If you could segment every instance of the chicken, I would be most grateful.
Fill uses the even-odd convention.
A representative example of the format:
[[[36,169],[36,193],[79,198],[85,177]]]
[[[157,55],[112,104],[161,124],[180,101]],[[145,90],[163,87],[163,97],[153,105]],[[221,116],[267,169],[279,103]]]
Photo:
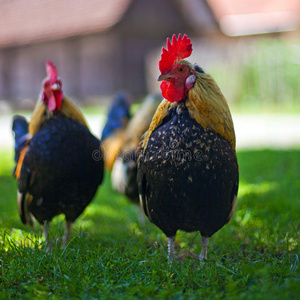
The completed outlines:
[[[136,149],[140,142],[142,136],[148,128],[151,122],[153,116],[162,98],[160,95],[149,95],[145,99],[128,124],[123,134],[123,144],[122,144],[117,158],[113,166],[111,177],[113,188],[121,193],[126,195],[132,203],[139,205],[139,196],[137,182]]]
[[[183,59],[190,56],[192,52],[192,45],[190,40],[186,35],[177,37],[173,35],[172,42],[167,38],[167,49],[163,48],[159,67],[161,74],[158,78],[164,99],[158,108],[138,150],[138,173],[137,178],[141,204],[146,215],[151,221],[166,234],[168,242],[168,250],[170,261],[175,257],[175,237],[178,230],[189,232],[200,231],[202,247],[200,255],[196,255],[190,252],[176,258],[188,256],[201,260],[207,259],[207,250],[209,238],[216,232],[229,222],[234,213],[236,207],[239,176],[238,165],[235,146],[235,134],[231,115],[226,101],[220,89],[212,77],[205,72],[198,65],[194,65]]]
[[[22,116],[16,115],[13,119],[13,124],[12,128],[14,136],[15,142],[15,157],[14,159],[16,163],[17,163],[20,157],[22,151],[28,144],[29,139],[30,141],[31,136],[28,132],[28,123],[26,119]],[[15,168],[13,173],[15,173]]]
[[[15,172],[18,188],[18,206],[21,219],[24,224],[34,225],[34,218],[42,225],[46,241],[48,245],[48,226],[53,217],[60,214],[64,214],[66,219],[65,233],[63,239],[63,247],[65,247],[70,235],[71,224],[76,220],[93,198],[103,178],[103,171],[104,167],[103,156],[99,140],[90,133],[85,120],[80,110],[67,98],[63,94],[61,81],[57,76],[56,67],[48,60],[46,63],[47,77],[43,83],[42,94],[36,105],[28,127],[29,133],[27,133],[26,121],[23,117],[15,116],[13,122],[13,130],[15,138],[17,163]],[[21,139],[26,140],[26,144],[22,146]]]
[[[107,121],[103,129],[101,136],[101,140],[103,147],[105,155],[105,166],[107,170],[111,171],[116,158],[122,145],[124,142],[124,132],[127,125],[131,117],[130,112],[130,104],[131,100],[129,94],[122,92],[118,92],[109,110],[107,117]]]

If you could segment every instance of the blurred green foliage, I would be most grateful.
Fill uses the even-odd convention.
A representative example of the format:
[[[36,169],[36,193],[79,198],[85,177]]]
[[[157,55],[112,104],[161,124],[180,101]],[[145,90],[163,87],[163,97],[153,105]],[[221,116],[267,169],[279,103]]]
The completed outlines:
[[[230,104],[234,111],[251,112],[300,112],[300,41],[279,39],[259,39],[254,42],[238,45],[232,49],[231,57],[228,61],[218,62],[212,65],[210,72],[215,78],[225,94]]]

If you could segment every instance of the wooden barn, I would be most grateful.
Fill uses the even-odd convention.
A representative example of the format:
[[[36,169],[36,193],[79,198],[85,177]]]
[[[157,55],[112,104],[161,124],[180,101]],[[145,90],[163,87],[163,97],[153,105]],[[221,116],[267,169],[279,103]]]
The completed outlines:
[[[120,90],[126,90],[136,97],[142,96],[154,90],[153,84],[158,73],[157,64],[162,46],[166,38],[174,33],[186,33],[196,39],[203,39],[203,50],[210,52],[210,47],[218,48],[219,53],[223,51],[224,44],[230,43],[237,38],[228,37],[278,31],[293,30],[299,25],[299,0],[275,1],[281,5],[280,11],[285,10],[285,15],[280,14],[261,2],[271,3],[271,0],[254,0],[250,1],[228,0],[114,0],[107,1],[101,0],[26,0],[15,0],[13,1],[0,1],[0,99],[9,100],[12,106],[21,107],[25,99],[34,102],[40,90],[41,79],[45,76],[45,61],[50,58],[57,66],[60,76],[63,80],[65,93],[83,103],[91,103],[100,97],[109,96]],[[257,7],[264,8],[261,15],[257,15]],[[256,9],[250,11],[252,1]],[[266,19],[264,13],[271,17]],[[155,60],[155,65],[151,62]]]

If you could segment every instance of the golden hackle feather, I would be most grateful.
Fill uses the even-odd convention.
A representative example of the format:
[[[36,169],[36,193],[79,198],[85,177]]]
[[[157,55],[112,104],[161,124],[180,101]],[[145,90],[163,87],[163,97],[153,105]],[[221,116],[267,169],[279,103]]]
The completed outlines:
[[[162,124],[163,119],[167,116],[169,109],[173,106],[171,105],[175,105],[177,103],[172,103],[165,99],[164,98],[158,107],[153,117],[148,130],[145,134],[144,139],[143,137],[142,148],[145,149],[146,149],[149,139],[153,131]]]
[[[62,114],[68,118],[73,120],[77,121],[83,125],[88,128],[88,125],[84,116],[80,109],[73,103],[72,103],[70,99],[64,96],[60,110],[61,114]]]
[[[54,112],[50,112],[47,108],[47,106],[43,103],[41,99],[38,99],[29,123],[29,133],[30,133],[32,137],[41,127],[43,123],[50,119]],[[61,107],[59,112],[66,117],[73,120],[77,121],[83,125],[88,128],[87,122],[86,121],[80,109],[74,104],[68,98],[64,96]]]
[[[197,72],[197,78],[193,87],[189,90],[186,103],[190,116],[198,122],[204,129],[210,129],[224,137],[224,138],[230,142],[235,151],[236,146],[235,135],[233,123],[230,111],[226,100],[217,84],[209,74]]]
[[[43,123],[49,119],[49,118],[45,104],[39,99],[38,100],[36,104],[32,115],[29,124],[29,128],[28,130],[30,135],[33,136],[41,127]]]

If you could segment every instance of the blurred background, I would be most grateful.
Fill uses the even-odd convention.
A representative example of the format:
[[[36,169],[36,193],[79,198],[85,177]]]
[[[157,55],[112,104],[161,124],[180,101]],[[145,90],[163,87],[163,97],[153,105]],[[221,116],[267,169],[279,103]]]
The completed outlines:
[[[120,90],[130,93],[134,102],[138,102],[149,93],[159,92],[159,85],[156,80],[159,74],[158,65],[161,49],[165,44],[166,38],[179,33],[185,33],[192,39],[194,52],[189,59],[192,63],[197,63],[215,78],[225,95],[232,110],[239,143],[247,142],[253,128],[266,128],[265,136],[261,137],[257,133],[252,139],[258,139],[258,146],[271,145],[279,130],[284,131],[283,138],[286,145],[300,144],[299,120],[300,106],[300,0],[105,0],[49,0],[0,0],[0,117],[5,124],[10,123],[3,117],[17,110],[32,110],[40,90],[42,80],[45,76],[45,62],[48,58],[54,62],[63,81],[65,94],[82,107],[93,107],[85,112],[105,112],[113,96]],[[91,118],[92,127],[99,133],[102,120],[94,124]],[[285,130],[279,125],[284,123],[291,130]],[[263,113],[269,116],[260,118],[256,115]],[[282,118],[270,115],[279,112]]]

